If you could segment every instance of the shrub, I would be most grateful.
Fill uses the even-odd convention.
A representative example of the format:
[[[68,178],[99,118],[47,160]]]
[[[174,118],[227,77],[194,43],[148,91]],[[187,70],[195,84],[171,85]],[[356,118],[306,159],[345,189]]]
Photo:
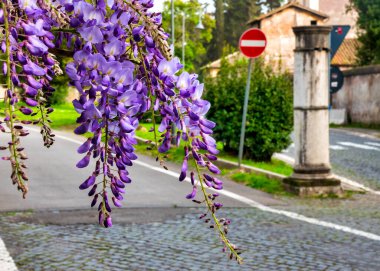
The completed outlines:
[[[280,74],[274,73],[270,67],[264,65],[262,61],[259,59],[255,61],[254,68],[252,75],[250,95],[246,126],[244,157],[250,159],[268,161],[274,153],[282,150],[288,146],[290,142],[290,134],[293,128],[292,87],[292,81],[289,74]],[[221,69],[216,78],[212,78],[206,77],[206,81],[205,89],[206,99],[212,103],[212,108],[208,116],[212,120],[216,122],[215,137],[224,144],[224,151],[234,154],[238,154],[243,109],[245,88],[247,77],[247,59],[242,59],[233,64],[229,64],[223,59]]]
[[[54,78],[51,83],[52,85],[55,89],[52,96],[48,99],[50,104],[63,104],[67,102],[66,99],[68,95],[69,89],[69,79],[65,71],[63,69],[63,74],[55,77]],[[72,59],[58,56],[57,58],[62,65],[63,66],[64,66]]]
[[[66,75],[67,74],[59,76],[58,76],[52,80],[52,85],[55,89],[52,96],[50,97],[49,98],[49,103],[52,104],[63,104],[67,102],[66,99],[68,95],[68,89],[69,89],[68,85],[69,81]]]

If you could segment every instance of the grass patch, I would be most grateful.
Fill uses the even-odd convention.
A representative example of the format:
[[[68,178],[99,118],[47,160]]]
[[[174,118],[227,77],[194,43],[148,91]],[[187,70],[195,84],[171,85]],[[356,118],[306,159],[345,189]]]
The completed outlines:
[[[140,123],[139,127],[136,131],[135,134],[139,137],[148,140],[152,140],[150,141],[154,142],[154,133],[148,131],[151,129],[152,125],[151,123]],[[158,129],[158,125],[157,124],[156,130],[158,134],[156,135],[159,135]]]
[[[261,162],[249,160],[243,160],[242,163],[246,165],[251,166],[283,175],[288,176],[292,175],[293,171],[293,168],[284,162],[280,160],[271,158],[273,159],[269,162]],[[148,140],[154,141],[154,136],[153,132],[149,132],[152,126],[152,123],[140,123],[140,129],[136,130],[136,135],[141,138]],[[228,154],[223,151],[223,145],[221,142],[217,142],[217,147],[220,152],[218,156],[219,158],[233,162],[238,162],[238,157]],[[179,155],[183,158],[183,146],[181,144],[180,152],[172,151],[168,154],[176,161],[179,160],[177,156]]]
[[[252,188],[272,194],[284,196],[289,196],[293,195],[284,190],[281,181],[268,178],[265,176],[253,173],[242,172],[238,169],[222,169],[222,175],[223,175],[239,183],[242,183]],[[248,160],[244,160],[244,164],[289,176],[292,174],[293,170],[290,166],[279,160],[273,158],[271,162],[257,162]],[[167,160],[178,163],[182,163],[184,155],[183,144],[178,148],[171,148],[165,155]],[[147,140],[154,141],[154,136],[153,132],[148,132],[151,127],[151,123],[143,123],[136,132],[136,135]],[[143,154],[150,155],[155,155],[156,150],[147,150],[153,146],[148,143],[141,143],[136,146],[136,151]],[[237,162],[237,158],[226,155],[222,150],[218,157],[230,161]],[[218,144],[218,149],[222,148],[222,144]]]
[[[181,146],[177,148],[171,148],[168,152],[164,154],[160,154],[160,155],[165,157],[166,160],[176,163],[182,163],[184,158],[184,150]],[[137,152],[138,152],[145,155],[152,156],[157,156],[157,150],[154,149],[156,148],[150,149],[152,148],[152,144],[142,143],[140,143],[134,146]]]
[[[254,174],[255,173],[237,172],[233,172],[233,171],[228,174],[231,179],[239,183],[242,183],[252,188],[256,189],[272,194],[284,196],[290,196],[293,195],[287,192],[286,192],[281,182],[281,181],[273,179],[267,178],[266,176]]]
[[[291,196],[293,195],[285,191],[282,185],[281,181],[273,179],[267,178],[266,176],[260,175],[254,173],[242,172],[238,169],[221,169],[223,175],[227,177],[232,180],[258,190],[268,193],[281,196]],[[171,148],[165,155],[166,160],[177,163],[183,163],[184,152],[183,148]],[[153,145],[146,143],[140,143],[135,146],[137,152],[145,155],[156,156],[156,150],[147,150]],[[192,168],[192,164],[190,162],[189,167]]]
[[[50,117],[52,121],[51,128],[56,128],[73,127],[77,125],[76,120],[80,115],[76,112],[72,104],[64,104],[60,105],[57,105],[53,106],[54,110],[54,112],[50,114]]]
[[[65,104],[61,104],[52,106],[54,108],[54,112],[49,115],[52,122],[50,126],[54,129],[72,128],[72,127],[76,126],[76,120],[79,116],[79,115],[75,110],[72,104],[66,103]],[[39,115],[33,116],[35,117],[27,116],[23,115],[20,111],[15,113],[17,115],[20,120],[31,120],[38,119]],[[4,108],[4,104],[2,101],[0,104],[0,110],[2,113]],[[36,112],[37,108],[35,108]]]
[[[258,168],[276,173],[287,176],[291,176],[293,172],[293,168],[289,165],[282,161],[274,158],[272,158],[270,162],[262,162],[243,159],[242,164]],[[222,151],[220,152],[219,158],[238,163],[238,158],[228,155],[227,155]]]
[[[9,211],[3,212],[2,211],[1,216],[8,217],[12,217],[17,216],[21,214],[22,215],[29,215],[34,213],[34,210],[30,209],[28,209],[24,211]]]

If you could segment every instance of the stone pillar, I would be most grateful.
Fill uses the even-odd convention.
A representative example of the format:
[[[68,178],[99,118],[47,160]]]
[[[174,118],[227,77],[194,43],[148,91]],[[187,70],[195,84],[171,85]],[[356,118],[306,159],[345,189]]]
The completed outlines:
[[[293,28],[296,38],[294,81],[294,121],[295,143],[296,154],[295,161],[294,174],[289,178],[283,181],[286,189],[302,196],[311,196],[327,194],[341,194],[341,190],[340,181],[332,177],[329,155],[329,128],[328,97],[329,93],[328,86],[328,74],[329,34],[332,29],[328,26],[302,26]]]

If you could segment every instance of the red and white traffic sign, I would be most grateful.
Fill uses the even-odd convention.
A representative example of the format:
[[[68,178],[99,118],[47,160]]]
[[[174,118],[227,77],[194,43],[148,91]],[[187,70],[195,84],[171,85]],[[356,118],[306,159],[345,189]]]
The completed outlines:
[[[260,56],[264,51],[265,49],[267,44],[267,40],[265,35],[264,32],[257,28],[251,28],[244,32],[241,37],[239,43],[240,51],[246,56],[250,58],[256,58]]]

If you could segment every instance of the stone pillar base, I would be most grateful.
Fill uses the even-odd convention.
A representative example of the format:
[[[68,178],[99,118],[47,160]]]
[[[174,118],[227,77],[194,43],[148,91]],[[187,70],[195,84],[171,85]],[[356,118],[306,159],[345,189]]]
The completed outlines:
[[[297,195],[302,197],[325,196],[332,195],[341,196],[343,195],[343,191],[340,180],[333,178],[330,174],[328,175],[313,176],[295,173],[290,177],[283,180],[283,184],[286,190]]]

